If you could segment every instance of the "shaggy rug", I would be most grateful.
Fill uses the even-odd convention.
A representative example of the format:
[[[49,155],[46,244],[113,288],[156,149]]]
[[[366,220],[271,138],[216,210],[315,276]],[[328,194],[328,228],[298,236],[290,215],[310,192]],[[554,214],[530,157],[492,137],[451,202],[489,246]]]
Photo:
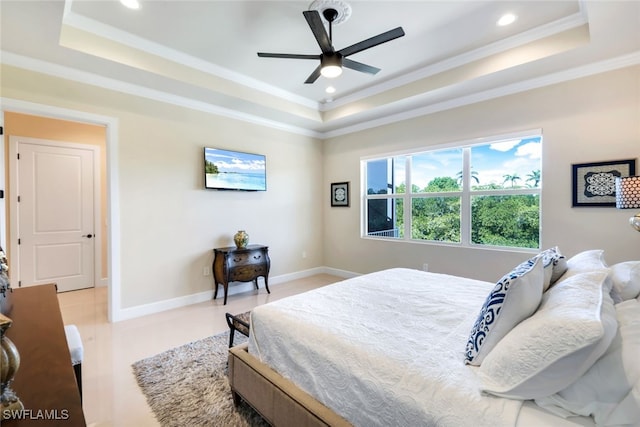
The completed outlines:
[[[181,346],[137,362],[132,365],[134,374],[154,414],[162,426],[201,426],[248,427],[268,425],[253,409],[243,402],[236,408],[233,404],[227,376],[227,362],[229,331]],[[247,338],[236,333],[234,346],[244,342]]]

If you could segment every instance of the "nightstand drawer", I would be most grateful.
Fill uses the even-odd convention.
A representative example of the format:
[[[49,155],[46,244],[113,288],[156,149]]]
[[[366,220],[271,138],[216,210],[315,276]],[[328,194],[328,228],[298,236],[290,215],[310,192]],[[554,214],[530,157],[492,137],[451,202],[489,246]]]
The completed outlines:
[[[267,266],[263,264],[259,265],[250,265],[238,266],[231,270],[229,276],[229,281],[250,281],[259,276],[265,276],[267,273]]]
[[[238,253],[234,254],[229,257],[229,268],[239,267],[242,266],[256,264],[263,264],[265,261],[264,256],[262,251],[250,251],[252,252]]]

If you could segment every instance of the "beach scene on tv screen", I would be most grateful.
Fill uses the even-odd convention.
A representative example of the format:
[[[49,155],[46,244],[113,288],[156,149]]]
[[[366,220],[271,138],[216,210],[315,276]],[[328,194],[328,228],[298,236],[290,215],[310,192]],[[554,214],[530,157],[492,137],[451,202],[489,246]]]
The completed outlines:
[[[205,148],[205,184],[206,188],[249,190],[266,190],[266,167],[265,156],[261,155],[216,149],[209,148]]]

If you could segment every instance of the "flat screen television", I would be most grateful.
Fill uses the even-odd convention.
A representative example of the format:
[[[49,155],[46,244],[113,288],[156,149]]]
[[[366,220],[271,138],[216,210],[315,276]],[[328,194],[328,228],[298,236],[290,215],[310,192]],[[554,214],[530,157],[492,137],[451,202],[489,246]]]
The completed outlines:
[[[248,191],[266,191],[266,159],[265,155],[256,154],[205,147],[204,152],[205,189]]]

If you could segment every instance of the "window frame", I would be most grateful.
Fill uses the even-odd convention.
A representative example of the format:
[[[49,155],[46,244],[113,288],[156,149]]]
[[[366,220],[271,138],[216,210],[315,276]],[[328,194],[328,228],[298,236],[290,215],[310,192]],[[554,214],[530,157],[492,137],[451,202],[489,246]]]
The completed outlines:
[[[542,129],[534,129],[525,131],[460,141],[408,150],[387,153],[380,155],[360,157],[361,173],[361,238],[366,239],[434,245],[471,248],[534,252],[539,251],[541,247],[542,231],[542,168],[542,155],[540,161],[540,180],[537,188],[471,190],[471,148],[475,146],[486,145],[497,142],[538,137],[543,143],[543,134]],[[522,247],[489,245],[472,242],[472,217],[471,206],[473,197],[484,196],[516,196],[518,195],[534,195],[538,197],[538,215],[539,219],[538,234],[538,248],[528,248]],[[413,199],[433,197],[460,197],[460,242],[453,242],[419,239],[413,238],[411,232]],[[462,187],[460,191],[412,193],[411,171],[412,167],[411,156],[425,153],[457,148],[462,149]],[[405,193],[367,194],[367,162],[387,159],[405,157]],[[368,201],[377,199],[401,199],[403,204],[403,237],[374,236],[367,233],[368,223]]]

